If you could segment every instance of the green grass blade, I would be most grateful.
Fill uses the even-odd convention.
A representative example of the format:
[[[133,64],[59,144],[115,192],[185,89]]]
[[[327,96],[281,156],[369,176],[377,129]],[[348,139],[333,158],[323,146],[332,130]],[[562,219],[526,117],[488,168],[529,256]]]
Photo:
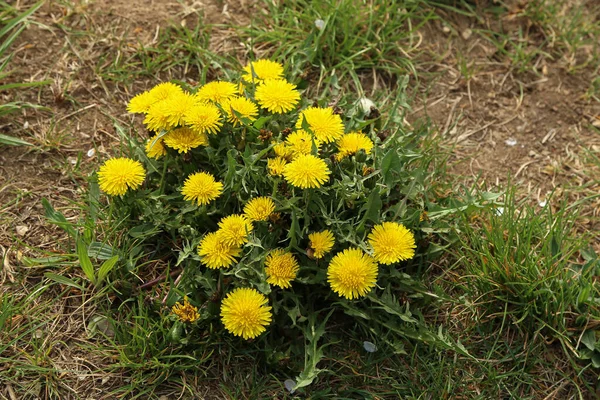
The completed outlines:
[[[33,146],[32,144],[28,142],[18,138],[2,134],[0,134],[0,144],[4,145],[17,146]]]

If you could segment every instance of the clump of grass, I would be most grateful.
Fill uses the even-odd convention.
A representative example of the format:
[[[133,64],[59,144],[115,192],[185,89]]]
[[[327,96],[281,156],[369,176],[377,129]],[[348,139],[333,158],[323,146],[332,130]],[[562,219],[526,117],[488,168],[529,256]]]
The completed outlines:
[[[464,287],[484,305],[480,310],[489,317],[505,318],[524,334],[560,340],[568,352],[572,351],[580,333],[590,324],[600,320],[600,309],[598,305],[600,294],[594,280],[598,267],[597,256],[590,249],[586,236],[576,234],[577,207],[564,203],[555,209],[550,202],[540,209],[540,205],[531,205],[528,199],[516,201],[514,188],[506,192],[505,207],[489,211],[476,218],[466,217],[462,224],[464,229],[458,254],[465,271],[464,279],[470,283]]]

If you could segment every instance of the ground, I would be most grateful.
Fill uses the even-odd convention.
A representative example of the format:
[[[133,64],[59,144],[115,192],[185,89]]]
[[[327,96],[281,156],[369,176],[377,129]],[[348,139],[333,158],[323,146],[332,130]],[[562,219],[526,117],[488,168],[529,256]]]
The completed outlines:
[[[70,219],[76,221],[78,206],[86,186],[86,177],[97,168],[97,160],[119,150],[119,126],[141,128],[141,122],[126,112],[126,105],[131,96],[156,84],[158,80],[175,79],[193,84],[202,80],[202,74],[218,75],[220,62],[247,62],[250,48],[242,28],[264,21],[268,8],[265,2],[251,0],[149,1],[49,1],[31,18],[32,22],[15,44],[9,82],[24,82],[51,79],[53,83],[39,88],[3,93],[2,99],[26,101],[45,106],[46,110],[28,110],[0,119],[0,132],[32,142],[32,147],[4,147],[0,159],[0,244],[3,266],[0,276],[0,291],[20,299],[33,295],[32,291],[43,279],[43,270],[27,260],[70,252],[68,238],[60,229],[47,223],[41,201],[43,197]],[[585,18],[576,22],[593,26],[577,40],[565,40],[560,29],[524,13],[526,1],[508,3],[509,12],[499,16],[481,11],[476,18],[451,7],[435,8],[436,17],[413,32],[417,42],[409,55],[416,67],[410,78],[414,103],[406,118],[412,124],[429,117],[448,156],[450,174],[462,184],[498,188],[512,182],[536,204],[567,199],[572,202],[596,194],[599,188],[600,114],[598,67],[600,38],[592,24],[600,24],[600,14],[594,1],[573,1],[556,8],[557,15],[568,17],[574,9],[587,11]],[[128,382],[125,371],[115,367],[95,376],[96,364],[109,364],[114,354],[88,359],[84,349],[96,342],[89,324],[97,315],[95,306],[73,288],[53,286],[34,299],[31,308],[45,310],[46,320],[33,319],[24,308],[7,326],[21,326],[19,332],[44,342],[36,345],[35,363],[29,355],[17,359],[30,361],[37,371],[8,379],[0,392],[3,398],[18,399],[21,393],[44,398],[57,398],[51,387],[57,387],[75,398],[100,398],[102,392]],[[597,239],[599,200],[591,196],[581,214],[580,229]],[[229,60],[190,53],[187,40],[203,42],[207,53],[227,55]],[[177,33],[177,26],[191,30],[193,37],[180,36],[170,44],[164,35]],[[259,45],[254,51],[266,55],[278,50]],[[560,388],[546,390],[544,398],[557,398]],[[24,10],[34,2],[17,0],[16,9]],[[13,374],[15,365],[0,366],[0,373]],[[483,10],[487,3],[469,6]],[[54,299],[62,294],[67,300],[58,302]],[[164,54],[155,51],[169,45]],[[50,386],[48,380],[61,382],[65,382]],[[214,398],[229,397],[219,392]],[[164,399],[174,395],[167,390]]]

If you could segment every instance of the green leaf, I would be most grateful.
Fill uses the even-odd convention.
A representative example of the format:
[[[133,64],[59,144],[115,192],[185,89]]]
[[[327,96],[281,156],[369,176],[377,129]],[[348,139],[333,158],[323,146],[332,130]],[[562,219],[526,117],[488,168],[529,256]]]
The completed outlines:
[[[48,272],[44,274],[45,277],[58,283],[76,288],[82,291],[83,293],[84,289],[83,287],[72,280],[64,276]]]
[[[111,258],[105,261],[101,266],[98,272],[98,284],[100,284],[114,267],[119,259],[119,255],[116,255]]]
[[[381,213],[382,205],[382,201],[379,192],[376,187],[370,194],[366,204],[362,207],[365,212],[363,219],[363,223],[369,220],[375,223],[379,223]]]
[[[595,350],[596,340],[595,332],[592,330],[586,330],[582,336],[581,341],[589,350]]]
[[[88,247],[87,253],[89,257],[96,258],[102,260],[107,260],[114,256],[115,254],[113,247],[107,244],[99,242],[92,242]]]
[[[257,129],[261,129],[267,121],[268,123],[268,121],[273,118],[270,116],[259,117],[256,121],[255,120],[253,126]]]
[[[394,182],[394,172],[401,170],[401,161],[397,153],[396,149],[390,149],[383,158],[381,166],[382,175],[387,186],[392,187]]]
[[[93,266],[90,259],[88,255],[88,249],[84,242],[80,239],[78,239],[76,245],[77,254],[79,259],[80,265],[84,273],[90,282],[92,282],[95,286],[96,282],[96,279]]]
[[[50,204],[46,198],[42,198],[41,202],[45,210],[45,216],[48,218],[49,222],[54,224],[64,229],[74,240],[77,236],[77,234],[71,223],[67,221],[67,220],[63,214],[55,210]]]
[[[0,134],[0,144],[15,146],[33,146],[32,144],[21,139],[14,137],[2,134]]]

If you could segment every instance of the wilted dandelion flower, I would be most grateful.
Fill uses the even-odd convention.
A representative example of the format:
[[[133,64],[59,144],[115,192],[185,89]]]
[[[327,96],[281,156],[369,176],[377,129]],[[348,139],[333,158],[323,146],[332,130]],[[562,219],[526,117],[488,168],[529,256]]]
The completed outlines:
[[[232,246],[227,244],[220,239],[217,232],[213,232],[206,235],[198,245],[198,253],[201,258],[201,262],[211,269],[226,268],[230,266],[236,262],[235,257],[239,257],[241,250],[239,246]]]
[[[368,241],[374,251],[374,257],[377,262],[384,264],[391,264],[396,262],[413,258],[415,253],[414,249],[416,248],[414,236],[411,231],[407,229],[404,225],[394,222],[383,222],[382,224],[374,226],[373,230],[368,236]]]
[[[313,141],[313,136],[307,132],[303,130],[298,130],[298,131],[291,133],[286,139],[288,146],[292,153],[292,157],[304,154],[311,154]],[[314,138],[314,142],[318,153],[321,143],[318,139]]]
[[[238,246],[248,242],[248,235],[253,229],[252,222],[244,215],[234,214],[222,218],[218,225],[220,229],[217,233],[220,239],[225,243],[232,246]]]
[[[208,146],[208,137],[203,133],[199,133],[187,127],[182,127],[173,130],[164,136],[163,139],[165,145],[176,150],[180,153],[185,153],[194,148],[201,146]]]
[[[236,97],[223,101],[221,104],[225,112],[227,113],[228,121],[233,123],[235,125],[241,125],[243,124],[239,117],[235,114],[237,113],[243,118],[245,118],[251,121],[255,120],[258,113],[258,107],[250,100],[244,97]]]
[[[187,111],[184,116],[184,121],[190,128],[199,133],[205,133],[216,134],[219,130],[222,124],[220,120],[221,116],[219,110],[215,105],[207,103],[197,103]]]
[[[358,298],[367,294],[375,285],[378,272],[378,266],[374,259],[357,248],[350,248],[336,255],[330,262],[327,273],[328,277],[328,281],[333,291],[348,299]]]
[[[185,200],[196,202],[199,206],[207,204],[216,199],[222,192],[223,188],[223,184],[216,181],[213,175],[205,172],[199,172],[190,175],[184,183],[182,190],[182,194]]]
[[[144,92],[139,94],[133,97],[128,104],[127,109],[128,113],[148,113],[149,109],[156,101],[155,97],[151,95],[149,91]]]
[[[127,158],[113,158],[108,160],[99,168],[98,175],[98,181],[100,189],[109,195],[115,196],[125,194],[128,189],[135,189],[139,187],[145,178],[145,170],[140,162]]]
[[[285,168],[287,164],[287,160],[285,158],[279,157],[275,157],[277,158],[269,158],[267,161],[267,167],[269,171],[269,174],[273,176],[282,176],[284,172]]]
[[[186,297],[184,297],[183,303],[177,302],[172,308],[172,313],[179,317],[180,321],[185,322],[189,322],[191,323],[195,321],[200,318],[197,307],[191,305]]]
[[[323,160],[312,155],[300,155],[284,167],[284,176],[287,182],[288,182],[294,186],[302,188],[317,188],[323,185],[328,179],[330,172],[326,164]]]
[[[300,93],[296,90],[296,86],[283,79],[269,79],[257,86],[255,93],[255,98],[261,107],[266,109],[272,113],[284,113],[293,109],[300,100]]]
[[[299,268],[298,263],[294,255],[282,249],[275,249],[269,253],[265,261],[265,271],[267,275],[267,283],[284,288],[289,288],[291,285],[291,281],[295,279]]]
[[[238,89],[235,84],[230,82],[220,81],[213,81],[215,82],[210,82],[201,87],[196,94],[196,99],[203,101],[211,101],[219,103],[236,95]]]
[[[256,337],[266,330],[266,326],[271,322],[272,314],[267,298],[255,289],[247,288],[238,288],[231,291],[223,301],[221,307],[221,317],[226,330],[236,336],[240,336],[247,340],[252,339]]]
[[[275,209],[275,204],[271,198],[265,197],[258,197],[249,201],[244,208],[244,214],[252,221],[266,221]]]
[[[153,158],[158,159],[166,154],[166,150],[163,144],[163,139],[159,138],[155,143],[155,138],[149,138],[146,143],[145,149],[147,156]]]
[[[314,258],[319,259],[321,258],[333,248],[335,241],[333,234],[329,230],[325,230],[321,232],[316,232],[309,235],[309,244],[310,248],[314,250]]]
[[[283,77],[283,65],[277,62],[265,59],[261,59],[250,63],[242,69],[246,72],[241,78],[248,82],[256,81],[256,80],[260,81],[268,79],[278,79]],[[253,76],[252,71],[254,72],[254,80]]]
[[[198,101],[195,97],[188,93],[183,92],[181,93],[177,93],[164,100],[162,107],[164,110],[169,126],[174,127],[183,124],[184,116]]]
[[[366,135],[362,133],[358,132],[354,132],[345,134],[337,141],[338,151],[339,151],[336,155],[336,159],[340,160],[347,156],[354,154],[361,150],[364,150],[366,154],[370,154],[372,149],[374,145],[371,139]]]
[[[304,118],[305,119],[316,138],[321,141],[327,143],[332,142],[340,138],[344,132],[344,126],[340,116],[333,113],[333,109],[330,107],[325,108],[313,107],[309,107],[302,111],[296,124],[296,128],[302,128]]]

